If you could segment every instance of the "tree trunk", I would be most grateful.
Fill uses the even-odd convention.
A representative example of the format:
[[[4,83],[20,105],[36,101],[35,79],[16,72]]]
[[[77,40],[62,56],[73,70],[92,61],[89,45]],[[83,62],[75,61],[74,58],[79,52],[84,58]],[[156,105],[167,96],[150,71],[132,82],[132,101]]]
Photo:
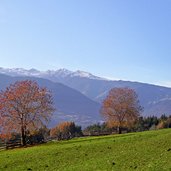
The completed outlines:
[[[120,134],[122,133],[121,127],[119,125],[117,129],[119,135]]]
[[[24,127],[22,125],[21,130],[21,145],[24,146],[26,145],[26,137]]]

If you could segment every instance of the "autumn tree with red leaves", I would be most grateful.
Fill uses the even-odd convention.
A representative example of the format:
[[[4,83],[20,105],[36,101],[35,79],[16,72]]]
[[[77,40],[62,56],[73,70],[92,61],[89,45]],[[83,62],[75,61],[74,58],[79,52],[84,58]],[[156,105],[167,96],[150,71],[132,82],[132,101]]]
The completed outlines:
[[[13,132],[15,132],[20,133],[21,137],[21,142],[23,146],[26,145],[26,139],[28,130],[30,132],[31,132],[41,128],[43,126],[47,124],[54,110],[52,96],[50,92],[50,91],[45,88],[41,88],[35,81],[25,80],[27,81],[19,81],[13,84],[6,88],[6,90],[0,92],[0,134],[8,136],[9,135]]]
[[[109,126],[114,127],[112,126],[117,127],[118,133],[121,134],[122,132],[122,128],[125,127],[131,127],[138,119],[142,110],[142,108],[139,103],[138,97],[136,93],[133,89],[127,88],[113,88],[109,93],[105,100],[103,102],[101,110],[102,115],[103,115],[107,122]]]

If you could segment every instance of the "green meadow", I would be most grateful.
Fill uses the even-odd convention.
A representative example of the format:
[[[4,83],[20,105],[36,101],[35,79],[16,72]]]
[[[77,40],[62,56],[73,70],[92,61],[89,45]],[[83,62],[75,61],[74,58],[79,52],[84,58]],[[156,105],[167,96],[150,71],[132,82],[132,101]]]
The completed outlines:
[[[142,132],[140,133],[132,133],[126,134],[105,136],[93,137],[89,137],[73,139],[68,141],[54,142],[50,142],[46,144],[25,148],[21,148],[10,150],[0,152],[0,171],[28,171],[26,170],[40,171],[96,171],[94,170],[101,171],[124,170],[122,171],[131,170],[158,171],[167,170],[171,170],[171,129],[162,129],[164,130]]]

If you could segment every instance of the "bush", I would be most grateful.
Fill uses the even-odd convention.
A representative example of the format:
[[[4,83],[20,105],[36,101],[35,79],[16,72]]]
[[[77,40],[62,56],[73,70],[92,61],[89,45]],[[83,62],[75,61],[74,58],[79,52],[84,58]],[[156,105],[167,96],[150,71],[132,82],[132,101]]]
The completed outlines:
[[[116,133],[116,128],[112,127],[113,128],[109,128],[106,123],[101,124],[99,123],[95,124],[89,126],[84,129],[83,134],[86,135],[91,136],[106,135],[111,134],[115,131]]]
[[[79,137],[83,135],[82,132],[81,128],[80,126],[76,126],[74,122],[63,122],[59,124],[56,127],[51,129],[50,132],[50,136],[55,139],[60,140],[67,140],[75,137]]]
[[[26,137],[27,144],[36,144],[45,142],[48,137],[49,137],[50,131],[48,128],[44,127],[45,128],[42,128],[38,130],[31,133],[28,132],[27,135],[27,139]]]

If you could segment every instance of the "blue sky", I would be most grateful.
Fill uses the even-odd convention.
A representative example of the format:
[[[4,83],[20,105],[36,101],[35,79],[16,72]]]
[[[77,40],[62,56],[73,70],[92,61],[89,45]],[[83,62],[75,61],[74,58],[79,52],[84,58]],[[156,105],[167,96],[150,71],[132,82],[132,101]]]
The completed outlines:
[[[22,67],[27,69],[36,68],[41,70],[65,68],[72,70],[82,70],[90,72],[96,75],[119,79],[138,81],[163,85],[171,86],[171,77],[170,73],[171,69],[171,0],[83,0],[31,0],[27,1],[19,0],[0,0],[0,67]]]

